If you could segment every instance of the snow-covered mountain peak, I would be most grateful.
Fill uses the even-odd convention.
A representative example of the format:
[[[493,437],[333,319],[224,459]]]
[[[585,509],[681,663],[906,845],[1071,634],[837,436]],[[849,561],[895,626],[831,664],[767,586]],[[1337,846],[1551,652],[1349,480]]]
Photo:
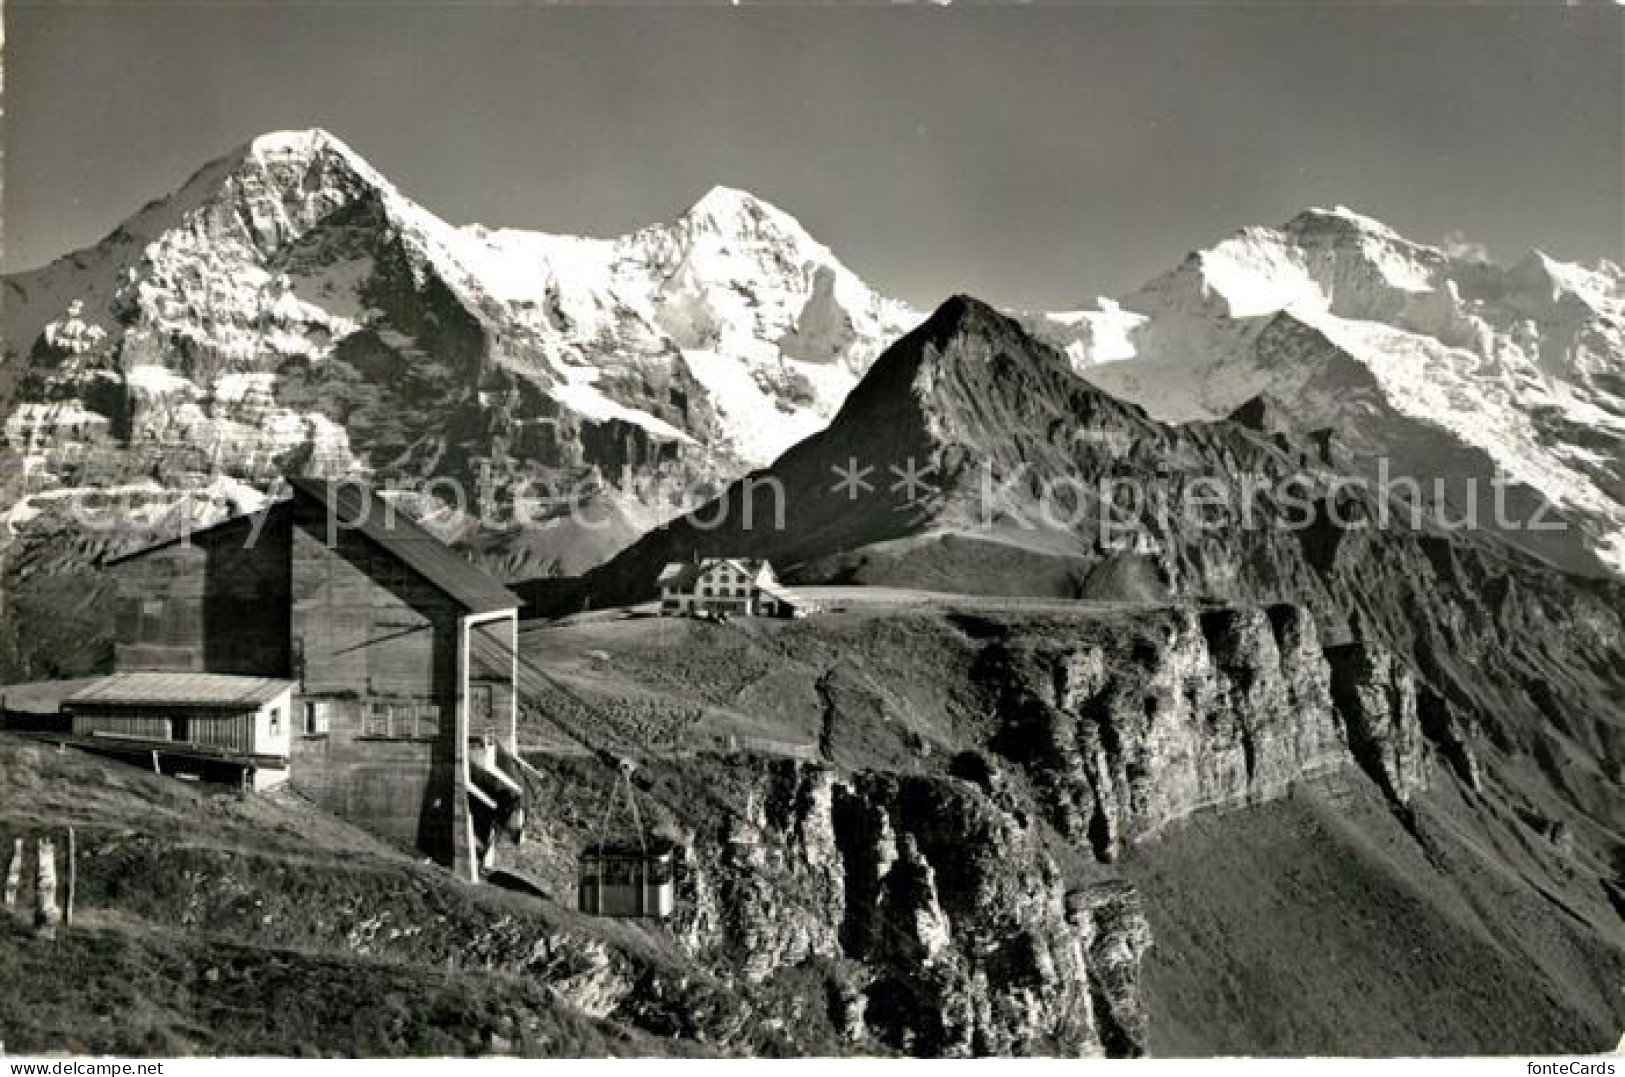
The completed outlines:
[[[1108,307],[1034,323],[1045,337],[1066,348],[1086,378],[1170,421],[1222,417],[1261,391],[1284,401],[1304,428],[1334,426],[1349,432],[1356,447],[1415,475],[1449,474],[1461,499],[1471,478],[1484,498],[1497,472],[1570,516],[1562,534],[1516,535],[1565,565],[1625,572],[1625,378],[1625,288],[1610,266],[1585,267],[1534,250],[1510,268],[1497,265],[1467,247],[1459,254],[1411,240],[1372,217],[1340,207],[1306,210],[1279,227],[1249,227],[1193,255],[1122,302],[1137,322]]]
[[[765,284],[789,274],[799,274],[809,262],[834,267],[841,265],[827,247],[813,238],[793,215],[746,191],[724,186],[715,186],[670,224],[653,225],[642,233],[673,264],[684,261],[713,282],[732,281],[729,286]]]
[[[874,291],[788,213],[744,190],[718,185],[670,224],[651,225],[617,243],[616,272],[647,305],[654,323],[683,353],[687,363],[712,395],[735,448],[746,460],[766,464],[790,445],[820,428],[880,350],[919,320],[919,313]]]
[[[1352,237],[1363,235],[1416,246],[1383,221],[1338,203],[1331,208],[1308,207],[1282,226],[1280,232],[1303,237],[1318,235]]]
[[[365,167],[365,162],[339,137],[320,127],[298,130],[283,130],[268,132],[254,138],[243,147],[245,155],[260,159],[295,158],[308,159],[322,153],[337,153],[362,163]]]
[[[306,130],[269,132],[241,145],[200,169],[173,196],[148,205],[148,210],[163,207],[169,210],[150,223],[173,228],[179,217],[222,203],[236,210],[245,199],[271,194],[288,205],[303,203],[328,203],[370,192],[400,197],[394,186],[367,161],[337,137],[319,128]]]
[[[806,234],[800,223],[793,216],[750,192],[723,185],[713,186],[678,219],[690,229],[710,231],[725,235],[743,235],[768,229],[788,233]]]
[[[1333,209],[1309,208],[1278,227],[1248,227],[1188,257],[1179,267],[1155,279],[1122,302],[1129,310],[1149,316],[1252,319],[1288,312],[1313,319],[1323,312],[1343,317],[1387,319],[1404,310],[1432,320],[1439,316],[1439,302],[1427,297],[1436,291],[1447,293],[1442,302],[1448,307],[1453,261],[1439,249],[1411,241],[1381,221],[1339,205]],[[1470,272],[1461,284],[1468,290],[1477,285]],[[1114,354],[1098,356],[1102,360],[1126,357],[1116,348]]]
[[[1536,247],[1531,250],[1508,271],[1507,278],[1514,288],[1525,293],[1528,298],[1552,305],[1562,303],[1566,297],[1571,297],[1594,311],[1619,310],[1625,291],[1616,270],[1612,275],[1607,264],[1595,269],[1558,260]]]

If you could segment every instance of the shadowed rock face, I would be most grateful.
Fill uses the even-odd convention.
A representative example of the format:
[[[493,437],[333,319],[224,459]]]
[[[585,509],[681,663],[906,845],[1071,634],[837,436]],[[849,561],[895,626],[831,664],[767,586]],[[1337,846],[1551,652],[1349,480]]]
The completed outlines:
[[[1427,786],[1422,728],[1418,718],[1415,679],[1391,652],[1363,641],[1327,650],[1332,672],[1332,689],[1338,712],[1347,726],[1350,748],[1360,763],[1398,805],[1407,805],[1415,792]]]

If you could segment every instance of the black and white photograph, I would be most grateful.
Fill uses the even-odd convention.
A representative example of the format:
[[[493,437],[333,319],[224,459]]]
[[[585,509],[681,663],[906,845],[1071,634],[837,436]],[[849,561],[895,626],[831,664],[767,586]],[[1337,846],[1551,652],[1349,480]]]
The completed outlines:
[[[1625,1068],[1625,15],[1620,3],[990,2],[867,0],[7,0],[0,86],[0,1076],[188,1077],[223,1061],[421,1059],[460,1074],[503,1060],[866,1059],[1034,1058],[1241,1072],[1256,1059],[1413,1061],[1465,1075],[1612,1077]]]

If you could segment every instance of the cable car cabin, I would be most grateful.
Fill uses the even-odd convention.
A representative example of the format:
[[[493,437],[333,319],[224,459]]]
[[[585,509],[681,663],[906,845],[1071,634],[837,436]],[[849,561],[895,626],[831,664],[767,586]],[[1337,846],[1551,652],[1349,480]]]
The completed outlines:
[[[588,847],[581,855],[578,900],[579,910],[587,914],[608,917],[665,919],[674,911],[674,891],[673,872],[674,848],[670,842],[651,842],[647,846],[619,843],[600,843]]]

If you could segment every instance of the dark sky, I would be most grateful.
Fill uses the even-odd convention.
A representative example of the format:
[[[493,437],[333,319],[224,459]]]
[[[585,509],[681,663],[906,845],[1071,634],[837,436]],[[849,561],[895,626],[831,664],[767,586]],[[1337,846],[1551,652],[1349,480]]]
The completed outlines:
[[[265,130],[321,125],[337,133],[418,201],[449,220],[606,235],[673,216],[715,182],[751,189],[793,213],[875,286],[926,306],[959,289],[1002,303],[1053,307],[1129,290],[1192,250],[1247,224],[1280,223],[1305,205],[1347,203],[1427,242],[1458,232],[1508,259],[1535,245],[1563,258],[1621,257],[1625,11],[1618,7],[1138,6],[697,8],[367,3],[54,5],[14,0],[6,4],[5,267],[27,267],[98,238],[145,201],[173,189],[202,162]]]

